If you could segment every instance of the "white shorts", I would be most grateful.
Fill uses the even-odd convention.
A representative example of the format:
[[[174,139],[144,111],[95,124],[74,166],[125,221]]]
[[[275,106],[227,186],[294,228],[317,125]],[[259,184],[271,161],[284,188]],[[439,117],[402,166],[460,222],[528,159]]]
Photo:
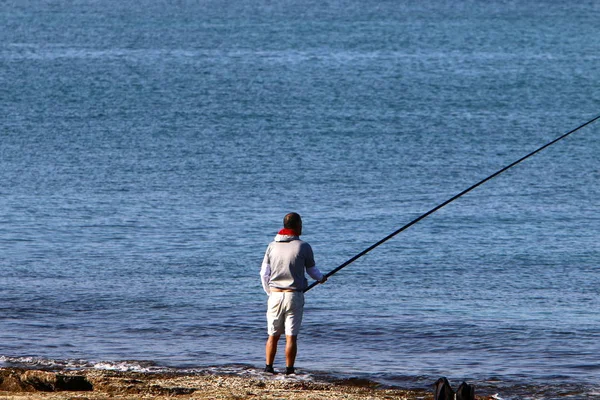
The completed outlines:
[[[304,292],[271,292],[268,301],[267,317],[268,333],[271,336],[284,334],[288,336],[297,336],[300,330],[303,315],[304,299]]]

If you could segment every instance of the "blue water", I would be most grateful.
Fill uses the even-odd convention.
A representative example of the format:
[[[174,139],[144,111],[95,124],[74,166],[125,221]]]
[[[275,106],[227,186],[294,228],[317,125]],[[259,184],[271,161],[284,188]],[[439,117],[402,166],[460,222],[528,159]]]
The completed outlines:
[[[264,354],[266,299],[257,276],[265,248],[289,210],[304,215],[304,239],[312,244],[319,267],[327,272],[413,219],[513,161],[600,113],[600,47],[597,2],[421,1],[178,1],[6,1],[0,4],[0,364],[90,364],[126,361],[176,368],[236,365],[262,367]],[[342,376],[361,376],[401,387],[427,387],[441,376],[476,384],[478,393],[498,394],[503,398],[556,398],[568,392],[581,399],[600,396],[600,216],[600,123],[586,127],[456,201],[382,245],[308,293],[297,367]],[[281,353],[275,367],[284,367]]]

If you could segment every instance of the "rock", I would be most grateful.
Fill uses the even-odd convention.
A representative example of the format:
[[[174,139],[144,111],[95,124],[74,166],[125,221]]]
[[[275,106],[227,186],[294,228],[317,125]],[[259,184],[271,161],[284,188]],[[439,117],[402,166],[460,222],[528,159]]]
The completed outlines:
[[[33,391],[30,387],[28,391],[21,381],[20,377],[20,373],[13,370],[2,370],[0,373],[0,391],[12,392],[16,392]]]
[[[93,386],[84,375],[70,375],[58,374],[51,372],[36,370],[10,369],[4,369],[0,371],[0,391],[13,392],[31,392],[40,391],[44,392],[67,391],[93,391]]]
[[[51,392],[55,390],[56,382],[56,374],[50,372],[29,370],[20,375],[20,380],[23,385],[30,386],[37,391]]]
[[[85,376],[75,375],[56,375],[56,384],[55,386],[57,390],[68,391],[93,391],[93,385],[89,382]]]

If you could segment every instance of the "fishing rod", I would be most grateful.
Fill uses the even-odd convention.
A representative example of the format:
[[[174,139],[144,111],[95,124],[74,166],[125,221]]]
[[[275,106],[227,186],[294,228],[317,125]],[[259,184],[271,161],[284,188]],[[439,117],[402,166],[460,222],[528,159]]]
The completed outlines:
[[[563,139],[586,126],[600,119],[600,114],[594,118],[586,122],[581,125],[533,151],[525,156],[499,170],[482,180],[459,193],[413,220],[390,234],[361,252],[351,258],[336,268],[324,275],[328,278],[366,254],[408,228],[422,220],[457,199],[495,177],[548,147]],[[304,292],[308,291],[320,282],[314,282],[306,288]]]

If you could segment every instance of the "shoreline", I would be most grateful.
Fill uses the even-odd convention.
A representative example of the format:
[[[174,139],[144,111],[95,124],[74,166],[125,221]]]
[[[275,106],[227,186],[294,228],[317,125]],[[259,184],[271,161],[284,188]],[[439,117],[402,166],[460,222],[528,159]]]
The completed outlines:
[[[36,369],[14,368],[0,368],[0,399],[13,400],[31,400],[52,399],[57,400],[78,399],[97,400],[110,398],[128,400],[144,398],[163,399],[243,399],[247,398],[311,400],[316,399],[385,399],[428,400],[433,399],[433,390],[388,388],[371,381],[360,379],[350,379],[330,381],[307,379],[292,376],[259,374],[243,376],[213,373],[156,373],[126,372],[103,370],[84,370],[55,372]],[[490,398],[476,396],[477,400]]]

